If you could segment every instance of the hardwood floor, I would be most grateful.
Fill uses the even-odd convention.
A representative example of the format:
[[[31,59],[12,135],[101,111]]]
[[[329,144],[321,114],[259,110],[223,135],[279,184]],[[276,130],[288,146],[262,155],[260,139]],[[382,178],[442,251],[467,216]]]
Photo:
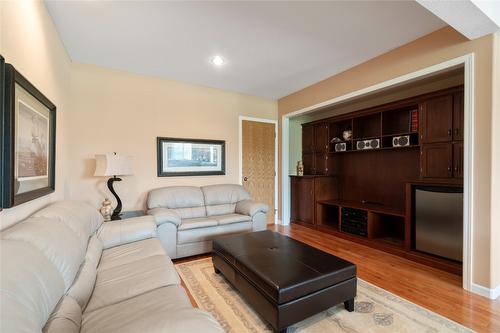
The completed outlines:
[[[327,252],[357,264],[358,277],[419,305],[444,316],[478,332],[500,332],[500,300],[493,301],[465,291],[461,286],[462,277],[436,269],[356,243],[298,225],[294,224],[288,227],[278,226],[270,226],[269,230],[274,230]]]
[[[358,277],[419,305],[444,316],[478,332],[500,332],[500,300],[492,301],[463,290],[461,286],[461,277],[396,256],[356,243],[298,225],[285,226],[270,225],[268,229],[287,235],[295,239],[357,264]],[[207,257],[206,255],[177,260],[174,262],[182,262]],[[192,303],[196,306],[193,297],[189,295]]]

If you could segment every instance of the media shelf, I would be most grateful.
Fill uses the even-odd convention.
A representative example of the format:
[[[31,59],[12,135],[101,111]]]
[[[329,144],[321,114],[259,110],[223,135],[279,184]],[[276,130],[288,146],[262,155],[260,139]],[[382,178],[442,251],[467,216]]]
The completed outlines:
[[[405,245],[405,212],[397,210],[373,203],[369,203],[335,200],[320,200],[316,203],[318,212],[316,224],[322,228],[329,228],[341,234],[349,235],[349,237],[364,238],[372,242],[378,242],[387,246],[400,248],[403,249]]]
[[[412,206],[406,188],[409,182],[421,181],[444,184],[463,184],[463,86],[457,86],[434,92],[318,120],[302,124],[302,155],[305,177],[291,177],[291,221],[330,234],[458,274],[461,272],[461,264],[415,251],[412,241],[414,233],[412,226]],[[366,218],[360,220],[350,216],[350,225],[344,224],[342,214],[344,209],[357,209],[366,213]],[[369,149],[358,149],[357,143],[365,140]],[[369,199],[383,204],[368,203],[362,199]],[[343,139],[349,135],[348,140]]]

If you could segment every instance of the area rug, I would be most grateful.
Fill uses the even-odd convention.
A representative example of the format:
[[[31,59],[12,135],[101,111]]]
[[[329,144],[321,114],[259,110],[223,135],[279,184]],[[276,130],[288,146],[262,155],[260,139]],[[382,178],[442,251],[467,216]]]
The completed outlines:
[[[424,333],[439,332],[474,332],[469,329],[441,316],[360,279],[358,279],[358,288],[354,312],[347,312],[341,304],[289,327],[287,332],[316,333],[336,332],[361,333],[396,332],[400,333],[409,332],[420,332]],[[211,313],[219,322],[226,332],[242,333],[249,332],[272,332],[271,328],[260,318],[221,274],[215,274],[212,262],[209,258],[176,264],[175,266],[185,284],[199,307]]]

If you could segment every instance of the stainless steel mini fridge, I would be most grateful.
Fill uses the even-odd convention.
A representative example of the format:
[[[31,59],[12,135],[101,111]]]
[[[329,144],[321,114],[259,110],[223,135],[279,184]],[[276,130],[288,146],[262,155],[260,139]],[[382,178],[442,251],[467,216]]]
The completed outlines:
[[[414,204],[415,249],[420,251],[462,262],[463,234],[463,188],[451,187],[417,186],[414,189]]]

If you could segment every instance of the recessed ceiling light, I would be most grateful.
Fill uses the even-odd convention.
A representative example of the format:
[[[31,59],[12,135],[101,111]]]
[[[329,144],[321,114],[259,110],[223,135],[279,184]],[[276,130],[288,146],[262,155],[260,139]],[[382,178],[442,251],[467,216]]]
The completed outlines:
[[[215,66],[221,66],[223,65],[225,61],[224,60],[221,56],[217,55],[218,56],[214,56],[211,61]]]

